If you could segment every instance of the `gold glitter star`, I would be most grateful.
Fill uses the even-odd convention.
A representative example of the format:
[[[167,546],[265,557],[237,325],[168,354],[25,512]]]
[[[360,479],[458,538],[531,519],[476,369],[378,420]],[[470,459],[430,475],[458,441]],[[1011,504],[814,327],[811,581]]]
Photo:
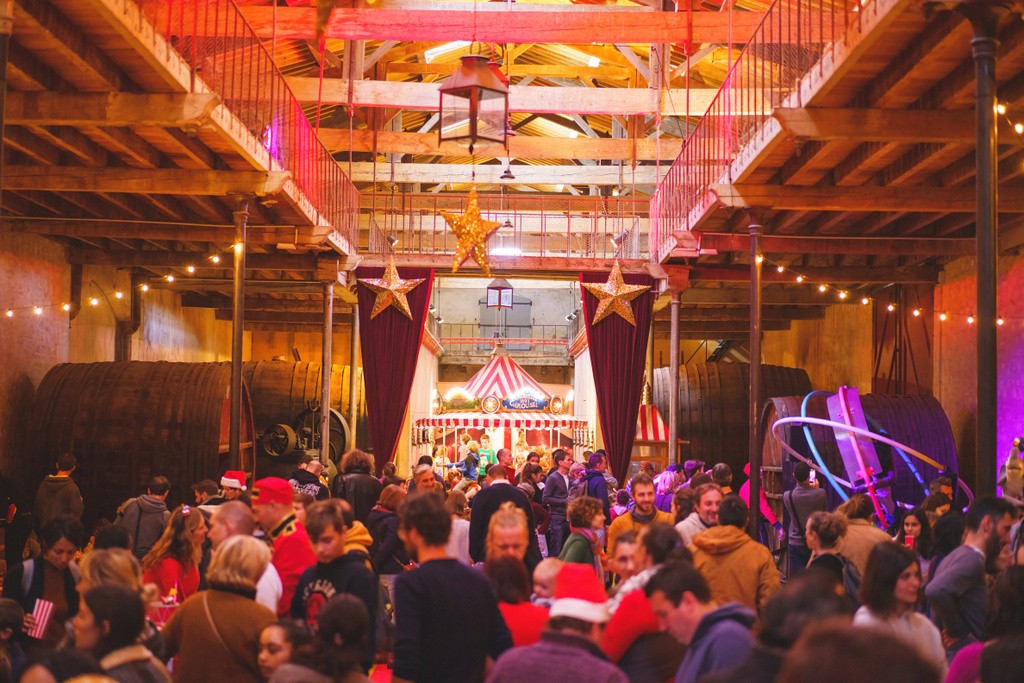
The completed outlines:
[[[412,321],[411,311],[406,295],[413,289],[422,283],[425,279],[403,279],[399,276],[392,256],[381,279],[358,279],[359,283],[368,287],[377,294],[371,314],[371,320],[392,305]]]
[[[493,233],[497,231],[501,223],[484,220],[481,216],[478,204],[475,185],[470,190],[465,213],[460,215],[444,212],[439,212],[457,236],[458,243],[453,265],[453,274],[472,255],[482,270],[485,276],[490,277],[490,271],[487,252],[487,241]]]
[[[583,283],[583,287],[600,300],[591,324],[595,325],[613,312],[619,315],[635,327],[636,323],[631,306],[629,302],[651,288],[648,286],[624,284],[619,263],[617,259],[607,281],[601,284],[589,283]]]

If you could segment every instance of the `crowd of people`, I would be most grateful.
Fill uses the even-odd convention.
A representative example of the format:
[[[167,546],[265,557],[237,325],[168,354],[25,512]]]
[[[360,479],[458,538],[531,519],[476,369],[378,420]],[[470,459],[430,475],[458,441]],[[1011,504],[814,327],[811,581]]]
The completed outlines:
[[[119,505],[115,519],[85,533],[73,455],[63,454],[34,500],[36,556],[7,565],[0,602],[0,681],[112,680],[127,683],[246,681],[274,683],[383,680],[427,682],[775,682],[835,681],[989,683],[1024,680],[1024,551],[1018,508],[1003,498],[979,497],[958,511],[950,478],[938,477],[920,507],[904,511],[888,530],[881,528],[871,498],[856,493],[832,511],[806,463],[794,466],[796,486],[782,497],[783,519],[768,515],[764,536],[784,539],[782,555],[748,534],[749,485],[734,490],[730,466],[689,461],[656,474],[647,462],[623,487],[611,476],[605,452],[585,453],[582,463],[560,448],[545,456],[530,451],[516,467],[510,451],[471,446],[457,468],[424,455],[404,480],[391,464],[377,476],[373,457],[356,450],[346,454],[332,483],[324,480],[321,462],[303,455],[290,478],[265,477],[250,483],[239,470],[193,485],[189,503],[168,509],[169,480],[155,475],[143,493]]]

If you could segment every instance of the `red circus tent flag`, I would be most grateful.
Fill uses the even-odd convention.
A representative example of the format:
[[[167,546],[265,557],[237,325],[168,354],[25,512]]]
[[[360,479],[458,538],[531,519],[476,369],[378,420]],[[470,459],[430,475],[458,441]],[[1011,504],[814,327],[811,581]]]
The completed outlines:
[[[635,440],[640,441],[668,441],[669,437],[669,431],[667,423],[662,419],[656,406],[652,404],[641,405],[638,417],[637,428]]]
[[[553,396],[539,384],[513,359],[509,356],[503,346],[498,344],[487,364],[470,379],[463,389],[470,396],[482,399],[488,396],[493,396],[503,399],[525,388],[549,401]]]

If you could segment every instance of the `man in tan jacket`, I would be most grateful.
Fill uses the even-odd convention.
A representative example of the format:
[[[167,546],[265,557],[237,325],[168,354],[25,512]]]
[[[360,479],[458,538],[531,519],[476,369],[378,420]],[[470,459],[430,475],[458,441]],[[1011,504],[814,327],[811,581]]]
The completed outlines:
[[[690,548],[694,558],[693,563],[708,582],[714,603],[738,602],[760,612],[767,601],[780,588],[780,575],[771,553],[767,548],[751,538],[745,532],[748,516],[748,505],[737,495],[731,494],[724,497],[718,511],[719,525],[695,535]]]
[[[630,488],[635,505],[634,509],[618,516],[611,524],[608,531],[608,549],[613,548],[619,535],[627,531],[633,531],[638,534],[641,528],[654,521],[672,524],[673,520],[672,514],[656,509],[655,504],[655,486],[651,477],[645,473],[640,473],[632,479]]]

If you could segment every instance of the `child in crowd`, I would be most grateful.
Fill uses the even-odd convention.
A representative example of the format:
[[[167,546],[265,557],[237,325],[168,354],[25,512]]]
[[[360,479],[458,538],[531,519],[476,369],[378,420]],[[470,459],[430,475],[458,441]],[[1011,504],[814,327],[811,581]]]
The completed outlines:
[[[306,528],[318,562],[302,573],[291,606],[291,617],[305,621],[310,630],[315,630],[318,613],[323,604],[339,593],[349,593],[360,599],[366,606],[368,614],[376,614],[379,591],[377,577],[368,566],[369,562],[365,554],[358,552],[345,552],[346,542],[346,533],[355,523],[354,516],[347,519],[346,512],[336,500],[315,502],[308,510]],[[364,669],[368,671],[374,660],[375,635],[372,630],[362,658]]]
[[[544,559],[538,564],[533,573],[533,594],[530,602],[543,607],[550,608],[553,600],[557,576],[565,562],[557,558],[550,557]]]
[[[622,488],[615,493],[615,502],[610,509],[611,510],[610,521],[614,521],[619,516],[629,511],[630,493],[627,489]]]
[[[306,627],[291,620],[282,620],[267,626],[260,635],[258,655],[258,664],[264,678],[269,680],[275,671],[282,665],[290,661],[295,650],[311,642],[311,635]]]

